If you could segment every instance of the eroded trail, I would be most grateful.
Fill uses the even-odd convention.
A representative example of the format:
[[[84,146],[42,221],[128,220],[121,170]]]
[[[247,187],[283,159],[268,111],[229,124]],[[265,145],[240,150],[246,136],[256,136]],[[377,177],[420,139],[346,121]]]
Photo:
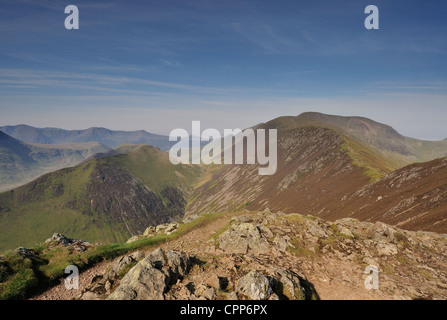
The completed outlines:
[[[130,267],[154,259],[169,260],[169,256],[187,259],[189,266],[182,274],[170,278],[170,282],[156,297],[164,299],[234,299],[244,297],[254,298],[242,286],[246,281],[249,289],[254,278],[264,277],[272,283],[279,282],[293,284],[291,288],[299,288],[300,292],[278,291],[274,288],[266,293],[264,298],[273,299],[289,298],[294,299],[308,298],[333,299],[447,299],[447,250],[447,236],[442,234],[407,231],[378,222],[370,223],[348,218],[331,222],[315,217],[297,214],[273,213],[268,210],[261,212],[242,212],[220,216],[213,220],[197,225],[187,233],[161,245],[149,247],[139,251],[138,258],[129,254],[111,261],[104,262],[81,274],[80,291],[87,288],[87,292],[82,295],[82,299],[126,298],[154,299],[153,291],[141,291],[144,285],[138,287],[136,296],[125,297],[141,279],[145,279],[144,268],[133,268],[131,273],[124,266]],[[34,299],[71,299],[80,297],[79,292],[69,292],[60,284]],[[377,267],[380,287],[372,290],[365,285],[366,278],[365,269],[370,266]],[[122,279],[107,276],[98,284],[90,285],[96,275],[103,275],[110,267],[128,272]],[[162,262],[169,271],[174,260]],[[158,248],[166,251],[153,253]],[[141,260],[143,253],[146,258]]]
[[[160,247],[179,251],[196,252],[197,254],[199,245],[210,238],[213,234],[223,228],[233,216],[240,215],[240,213],[226,215],[219,218],[215,221],[213,221],[200,228],[195,229],[175,240],[164,243],[162,245],[148,248],[144,248],[140,250],[147,254]],[[67,290],[63,278],[59,284],[40,294],[30,299],[31,300],[67,300],[76,299],[79,295],[81,291],[89,286],[94,278],[103,275],[112,265],[114,261],[119,260],[120,256],[112,261],[104,261],[80,273],[79,278],[79,290]]]

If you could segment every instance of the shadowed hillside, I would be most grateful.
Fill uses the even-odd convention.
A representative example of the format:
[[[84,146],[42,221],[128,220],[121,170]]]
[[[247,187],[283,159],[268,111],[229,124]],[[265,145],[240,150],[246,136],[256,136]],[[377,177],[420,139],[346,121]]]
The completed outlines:
[[[135,234],[142,232],[148,226],[176,220],[183,216],[187,198],[192,187],[201,174],[201,168],[185,165],[174,166],[169,162],[168,154],[153,147],[146,146],[126,154],[91,160],[79,166],[60,170],[43,176],[17,189],[0,194],[0,251],[20,245],[33,245],[44,240],[48,233],[63,232],[92,241],[122,241]]]

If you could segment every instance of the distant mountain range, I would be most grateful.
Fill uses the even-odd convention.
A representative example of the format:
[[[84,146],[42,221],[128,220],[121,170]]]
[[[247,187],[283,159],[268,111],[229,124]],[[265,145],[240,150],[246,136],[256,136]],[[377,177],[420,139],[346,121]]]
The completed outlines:
[[[447,185],[447,141],[423,141],[402,136],[392,128],[366,118],[333,116],[317,113],[305,113],[295,117],[281,117],[253,128],[278,129],[278,169],[273,176],[259,176],[257,165],[171,165],[167,153],[155,148],[142,145],[122,146],[115,150],[104,150],[86,160],[80,165],[47,174],[19,188],[0,194],[0,251],[20,245],[34,245],[56,231],[89,241],[118,242],[140,233],[148,226],[186,218],[191,219],[205,213],[268,209],[290,213],[309,214],[331,220],[347,217],[353,217],[362,220],[387,222],[408,229],[447,232]],[[16,150],[9,162],[20,164],[21,158],[27,159],[28,145],[4,136]]]
[[[110,149],[97,142],[75,143],[60,145],[50,145],[27,143],[15,139],[0,131],[0,191],[8,190],[21,185],[34,179],[43,174],[67,167],[74,166],[94,155],[103,152],[108,152]]]
[[[21,141],[30,143],[45,144],[67,144],[74,143],[97,142],[109,148],[115,148],[124,144],[144,144],[153,146],[165,151],[169,149],[173,142],[169,142],[168,136],[159,135],[150,133],[143,130],[135,131],[115,131],[104,128],[95,127],[83,130],[67,130],[56,128],[37,128],[26,125],[17,125],[13,126],[1,126],[0,130],[9,135]]]
[[[144,145],[150,145],[167,151],[174,142],[170,142],[168,137],[149,133],[143,130],[135,131],[115,131],[103,128],[92,128],[84,130],[67,130],[55,128],[37,128],[26,125],[0,126],[0,191],[5,191],[24,184],[46,173],[77,165],[86,160],[119,154],[126,153]]]

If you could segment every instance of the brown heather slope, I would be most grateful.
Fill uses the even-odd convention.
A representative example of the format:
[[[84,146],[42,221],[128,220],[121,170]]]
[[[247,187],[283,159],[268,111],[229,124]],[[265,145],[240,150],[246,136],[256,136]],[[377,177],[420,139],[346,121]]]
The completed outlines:
[[[258,167],[253,165],[230,165],[214,167],[211,175],[196,188],[189,200],[186,215],[194,216],[202,213],[232,211],[244,208],[251,210],[263,210],[268,208],[274,211],[280,210],[288,213],[297,212],[305,215],[309,214],[333,221],[345,217],[354,217],[361,220],[372,221],[381,221],[412,230],[423,230],[447,233],[447,170],[444,160],[434,160],[430,162],[404,166],[408,159],[420,157],[432,157],[444,147],[428,151],[430,142],[417,142],[422,148],[416,148],[413,140],[400,135],[390,127],[385,126],[368,119],[354,117],[348,118],[309,113],[296,117],[281,117],[255,127],[266,129],[278,128],[278,170],[273,176],[258,176]],[[360,139],[362,130],[366,130],[365,137]],[[333,119],[322,124],[322,119]],[[384,146],[383,150],[377,149],[380,145]]]
[[[360,220],[369,221],[380,221],[410,230],[427,230],[442,233],[447,233],[447,158],[443,158],[424,163],[413,164],[395,171],[385,177],[362,188],[342,201],[343,213]]]
[[[331,213],[333,209],[331,205],[334,201],[365,186],[372,179],[365,174],[365,169],[354,165],[352,159],[344,146],[345,142],[340,135],[331,130],[317,127],[309,127],[280,131],[278,139],[278,168],[275,174],[270,176],[258,176],[258,167],[254,165],[229,165],[216,172],[210,180],[196,189],[193,194],[187,210],[187,214],[198,214],[206,212],[216,212],[236,210],[245,207],[250,210],[259,210],[267,208],[289,212],[297,212],[318,215]]]

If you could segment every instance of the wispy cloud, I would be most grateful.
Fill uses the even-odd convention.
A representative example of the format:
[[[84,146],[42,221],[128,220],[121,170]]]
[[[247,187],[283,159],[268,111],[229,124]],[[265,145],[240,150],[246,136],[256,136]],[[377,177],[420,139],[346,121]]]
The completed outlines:
[[[181,91],[186,91],[192,93],[215,94],[226,94],[235,93],[239,89],[231,88],[226,88],[208,87],[178,83],[158,81],[132,77],[85,73],[56,72],[41,70],[13,69],[0,69],[0,82],[4,85],[15,85],[30,86],[38,88],[52,88],[50,89],[62,88],[75,90],[79,89],[90,90],[95,90],[121,93],[126,92],[130,94],[135,93],[147,95],[152,93],[151,89],[158,88],[171,89]]]

